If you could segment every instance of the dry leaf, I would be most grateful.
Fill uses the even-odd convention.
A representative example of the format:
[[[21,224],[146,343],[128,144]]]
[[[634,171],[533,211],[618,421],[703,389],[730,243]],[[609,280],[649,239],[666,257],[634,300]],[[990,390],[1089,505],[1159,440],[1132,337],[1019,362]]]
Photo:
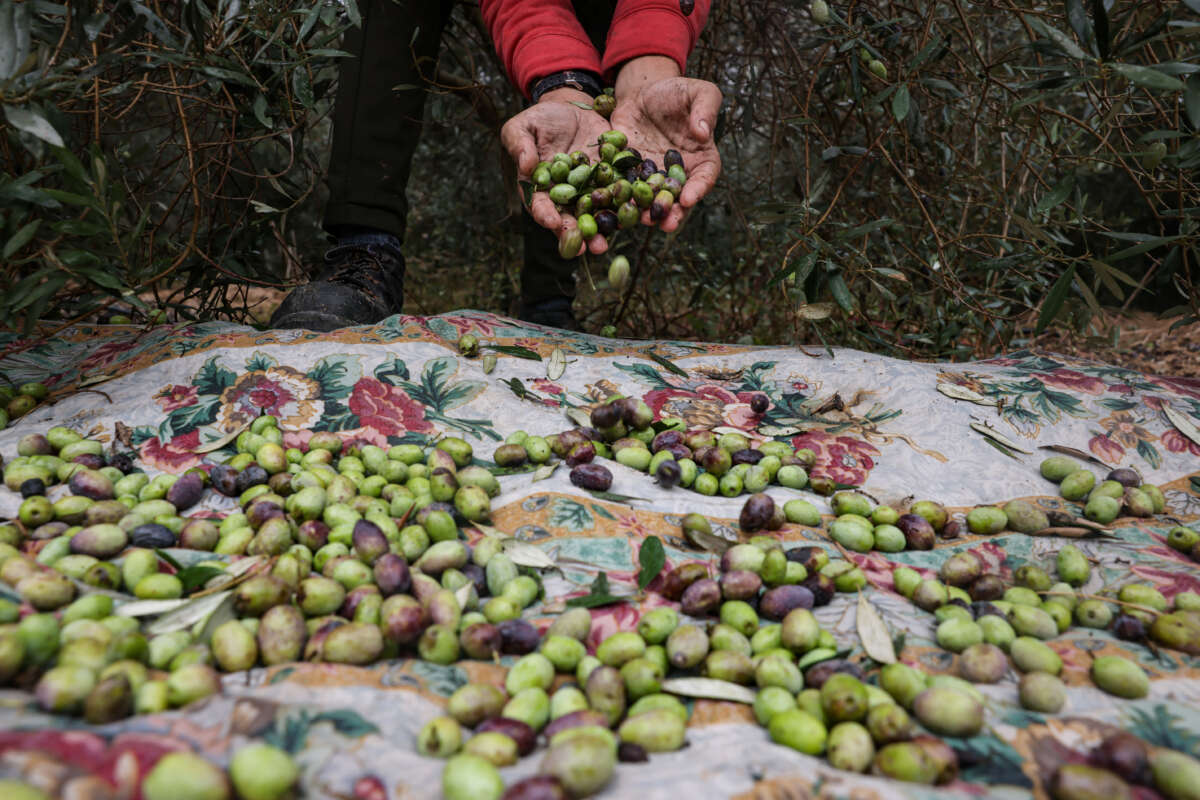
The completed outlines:
[[[186,606],[191,601],[187,598],[179,598],[177,599],[141,600],[123,604],[114,610],[115,615],[130,617],[153,616],[167,613]]]
[[[763,425],[758,427],[757,431],[761,434],[768,437],[791,436],[803,432],[803,429],[795,426],[781,426]]]
[[[713,433],[721,435],[726,434],[735,434],[743,436],[746,436],[746,431],[729,426],[718,426],[711,429]]]
[[[537,568],[552,568],[556,566],[555,561],[539,548],[511,537],[503,542],[503,550],[516,565]]]
[[[1090,453],[1079,449],[1061,445],[1042,445],[1037,449],[1042,449],[1069,455],[1107,467],[1110,465],[1099,459]]]
[[[714,534],[692,529],[684,528],[684,536],[690,543],[702,550],[720,555],[725,553],[734,543]]]
[[[555,471],[562,462],[553,462],[555,463],[543,465],[533,472],[531,479],[531,482],[537,482],[549,478]]]
[[[551,380],[556,380],[564,374],[567,364],[566,356],[561,347],[554,347],[547,362],[546,375]]]
[[[590,415],[585,411],[580,408],[571,407],[566,409],[566,415],[571,422],[580,427],[591,427]]]
[[[667,693],[690,697],[703,698],[753,704],[757,693],[748,687],[726,681],[708,678],[691,677],[666,679],[661,682],[661,690]]]
[[[189,628],[197,623],[209,618],[233,592],[225,591],[192,600],[185,600],[183,605],[165,614],[145,627],[145,632],[152,636]]]
[[[893,642],[887,627],[875,608],[867,600],[865,594],[859,592],[856,617],[856,628],[866,654],[877,662],[885,664],[895,663],[896,659]]]
[[[104,374],[88,378],[81,381],[75,387],[79,389],[89,386],[97,385],[111,380],[117,376],[109,374]]]
[[[957,384],[943,382],[937,384],[936,388],[940,393],[953,399],[971,402],[979,405],[996,407],[997,402],[986,397],[972,390]]]
[[[232,431],[217,439],[199,445],[191,451],[196,454],[202,454],[218,450],[224,447],[236,439],[241,433],[249,428],[252,421],[248,421]]]
[[[474,583],[468,582],[454,592],[455,599],[460,609],[465,611],[470,598],[471,591],[474,587]]]
[[[508,538],[509,535],[491,526],[478,522],[474,523],[474,527],[482,533],[490,537],[504,539]]]
[[[811,321],[816,321],[828,318],[832,315],[834,307],[832,303],[823,303],[818,303],[802,304],[797,307],[795,313],[798,318]]]
[[[213,632],[221,625],[226,622],[236,620],[237,616],[234,609],[235,596],[231,592],[223,594],[223,599],[206,619],[196,639],[201,642],[207,643],[211,640]]]
[[[1027,454],[1032,454],[1032,452],[1023,448],[994,429],[980,423],[970,423],[970,427],[974,430],[991,439],[1015,451]]]
[[[1167,418],[1176,429],[1186,437],[1196,444],[1200,445],[1200,431],[1194,423],[1184,415],[1173,408],[1169,406],[1164,405],[1162,409]]]

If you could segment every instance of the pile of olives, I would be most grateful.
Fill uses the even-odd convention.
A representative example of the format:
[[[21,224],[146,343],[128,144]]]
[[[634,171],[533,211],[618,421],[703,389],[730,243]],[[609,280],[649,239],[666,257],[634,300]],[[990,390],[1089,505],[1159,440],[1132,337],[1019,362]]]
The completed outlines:
[[[49,393],[47,387],[41,382],[27,382],[14,388],[9,385],[0,385],[0,430],[5,429],[11,420],[15,420],[30,412],[46,399]]]

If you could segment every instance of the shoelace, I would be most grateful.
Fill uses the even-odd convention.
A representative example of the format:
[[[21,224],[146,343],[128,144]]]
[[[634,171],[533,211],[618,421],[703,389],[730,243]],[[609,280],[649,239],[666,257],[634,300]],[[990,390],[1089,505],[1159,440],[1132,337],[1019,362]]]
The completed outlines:
[[[399,305],[385,266],[386,256],[376,253],[370,245],[346,248],[344,260],[326,279],[330,282],[349,285],[368,295],[379,298],[391,308]]]

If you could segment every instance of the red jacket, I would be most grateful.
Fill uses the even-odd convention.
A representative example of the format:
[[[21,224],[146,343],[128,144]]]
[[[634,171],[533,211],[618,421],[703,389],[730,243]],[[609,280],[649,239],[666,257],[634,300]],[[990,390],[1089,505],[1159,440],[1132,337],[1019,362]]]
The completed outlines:
[[[611,83],[619,66],[632,58],[648,55],[668,56],[678,63],[681,71],[707,19],[711,0],[696,0],[694,10],[686,17],[680,10],[678,0],[618,0],[602,57],[596,51],[574,13],[570,0],[479,0],[482,14],[510,80],[526,97],[533,82],[549,74],[568,69],[588,70],[602,75]]]

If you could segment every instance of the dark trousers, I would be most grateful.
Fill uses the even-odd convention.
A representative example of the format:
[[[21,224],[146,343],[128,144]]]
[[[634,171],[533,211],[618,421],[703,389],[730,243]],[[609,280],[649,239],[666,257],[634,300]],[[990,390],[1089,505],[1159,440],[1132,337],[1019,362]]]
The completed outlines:
[[[323,226],[332,233],[340,225],[367,226],[404,238],[408,205],[405,192],[422,125],[426,97],[425,80],[433,76],[441,38],[453,6],[453,0],[359,0],[363,26],[347,30],[342,48],[354,56],[341,61],[333,118],[333,133],[328,175],[329,198]],[[526,305],[560,295],[573,296],[575,259],[565,260],[558,255],[556,235],[537,225],[526,211],[523,215],[524,262],[521,298]],[[579,16],[593,41],[601,47],[615,2],[581,2]],[[398,84],[421,88],[393,90]],[[596,14],[597,5],[606,13]]]

